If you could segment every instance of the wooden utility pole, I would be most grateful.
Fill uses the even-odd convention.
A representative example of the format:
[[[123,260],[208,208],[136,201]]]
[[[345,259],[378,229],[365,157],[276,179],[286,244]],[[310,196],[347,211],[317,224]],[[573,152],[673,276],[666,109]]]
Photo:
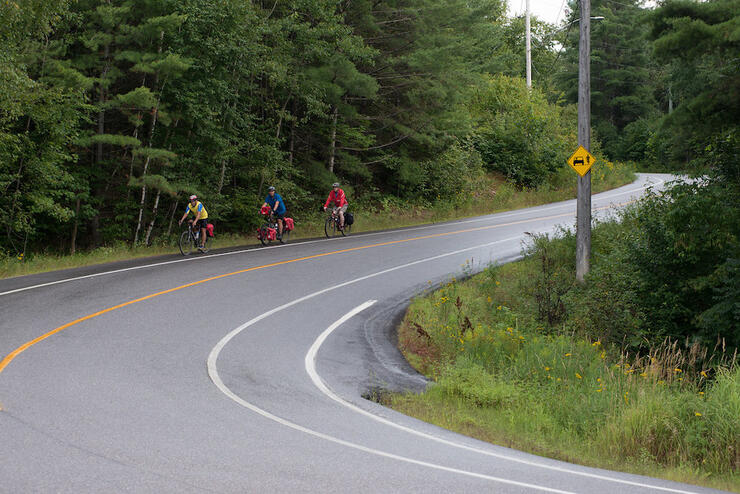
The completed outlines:
[[[531,88],[532,83],[531,76],[531,37],[530,14],[530,0],[526,0],[526,13],[525,17],[526,45],[526,84],[528,88]]]
[[[578,144],[590,152],[590,19],[590,0],[580,0],[581,9],[580,14],[579,69],[578,102]],[[585,275],[589,272],[590,266],[591,236],[591,176],[590,170],[582,177],[578,176],[577,199],[577,215],[576,280],[583,283]]]

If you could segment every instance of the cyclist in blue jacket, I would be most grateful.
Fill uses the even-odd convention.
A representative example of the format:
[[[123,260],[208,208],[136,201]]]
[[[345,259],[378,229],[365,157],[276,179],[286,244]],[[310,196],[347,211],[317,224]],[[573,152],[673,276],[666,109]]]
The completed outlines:
[[[283,198],[278,194],[277,194],[274,186],[270,186],[268,189],[268,194],[262,207],[269,206],[275,215],[278,221],[278,238],[282,238],[282,235],[284,227],[284,219],[286,212],[286,207]]]

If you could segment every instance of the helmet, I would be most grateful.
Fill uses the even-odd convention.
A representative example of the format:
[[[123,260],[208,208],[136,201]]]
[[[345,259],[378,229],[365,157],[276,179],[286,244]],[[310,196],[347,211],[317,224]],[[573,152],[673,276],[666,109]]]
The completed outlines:
[[[194,194],[189,197],[190,200],[194,200],[197,199],[197,195]]]
[[[268,189],[268,191],[274,191],[276,190],[274,186],[270,186]]]
[[[333,183],[332,187],[338,187],[341,185],[337,182]]]

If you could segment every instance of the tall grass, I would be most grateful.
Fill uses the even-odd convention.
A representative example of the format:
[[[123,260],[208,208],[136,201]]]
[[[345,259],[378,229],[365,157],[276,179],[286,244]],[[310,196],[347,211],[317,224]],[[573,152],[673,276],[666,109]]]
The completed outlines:
[[[713,352],[698,345],[685,345],[669,340],[646,349],[644,354],[630,355],[615,347],[565,331],[554,332],[537,321],[536,304],[521,293],[539,266],[536,257],[521,262],[489,270],[462,283],[453,282],[413,302],[399,331],[399,347],[414,366],[437,382],[423,395],[391,395],[390,406],[443,426],[487,440],[571,461],[740,490],[740,373],[736,354],[725,354],[720,347]]]

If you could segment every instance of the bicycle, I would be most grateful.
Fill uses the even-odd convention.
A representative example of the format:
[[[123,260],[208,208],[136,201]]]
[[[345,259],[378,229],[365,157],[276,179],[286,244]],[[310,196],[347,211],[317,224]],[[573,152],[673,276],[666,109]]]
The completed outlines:
[[[326,219],[324,228],[326,237],[331,238],[337,236],[337,232],[341,233],[342,236],[346,236],[351,232],[352,223],[347,221],[348,216],[350,213],[346,212],[344,213],[345,219],[345,223],[343,228],[340,228],[340,217],[336,211],[332,210]]]
[[[182,255],[186,256],[197,250],[204,254],[209,251],[210,237],[207,232],[203,248],[200,248],[200,238],[201,230],[198,228],[194,229],[192,220],[190,220],[187,229],[180,234],[179,243],[180,251]]]
[[[289,227],[292,225],[292,220],[288,217],[283,218],[283,231],[282,236],[278,237],[279,226],[277,218],[271,208],[267,207],[263,207],[260,212],[265,218],[265,222],[257,231],[257,237],[263,246],[267,246],[277,239],[282,245],[286,243],[293,228]]]

